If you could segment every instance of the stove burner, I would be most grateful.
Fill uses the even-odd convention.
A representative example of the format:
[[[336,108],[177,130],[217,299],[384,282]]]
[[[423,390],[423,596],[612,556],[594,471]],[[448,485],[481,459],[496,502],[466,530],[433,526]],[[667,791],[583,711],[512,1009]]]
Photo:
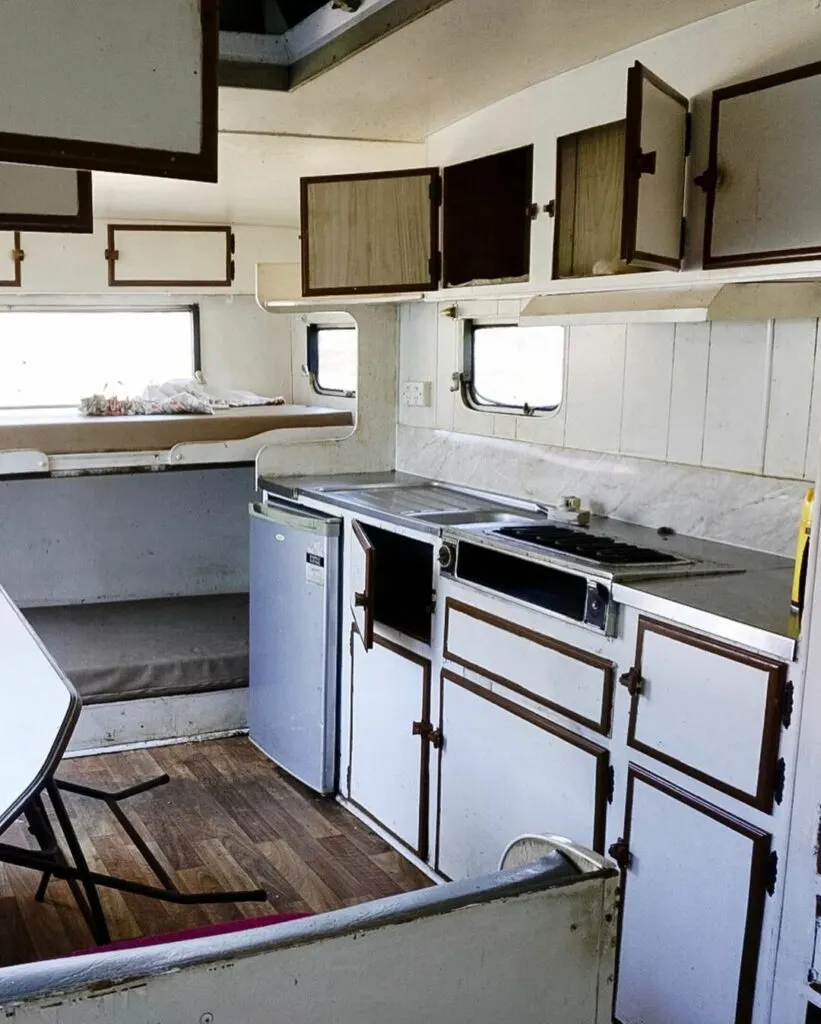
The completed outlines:
[[[541,525],[504,527],[494,531],[498,535],[515,539],[592,562],[608,565],[670,564],[680,561],[676,556],[653,549],[636,546],[618,541],[611,537],[588,533],[581,530],[561,526]]]

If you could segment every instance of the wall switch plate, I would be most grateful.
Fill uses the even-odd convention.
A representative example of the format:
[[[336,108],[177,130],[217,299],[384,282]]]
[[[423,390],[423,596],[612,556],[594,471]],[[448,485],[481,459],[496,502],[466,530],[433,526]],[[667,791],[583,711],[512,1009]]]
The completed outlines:
[[[407,381],[402,384],[402,401],[403,405],[413,407],[430,407],[432,403],[432,381]]]

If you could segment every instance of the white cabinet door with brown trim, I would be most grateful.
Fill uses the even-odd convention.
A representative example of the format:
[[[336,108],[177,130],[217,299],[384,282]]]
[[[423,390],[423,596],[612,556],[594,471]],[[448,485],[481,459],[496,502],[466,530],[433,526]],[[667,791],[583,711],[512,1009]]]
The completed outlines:
[[[770,835],[683,791],[652,774],[631,766],[628,778],[624,837],[609,849],[612,857],[620,862],[624,873],[615,1019],[620,1024],[747,1024],[752,1018],[764,907],[775,878]]]
[[[428,808],[429,748],[431,744],[430,707],[430,662],[378,636],[368,652],[354,636],[351,645],[351,697],[349,779],[348,794],[350,801],[369,815],[399,841],[425,860],[428,852]]]
[[[437,835],[434,867],[448,878],[459,879],[496,871],[504,847],[516,836],[527,833],[559,833],[591,849],[603,850],[608,787],[608,758],[607,751],[503,697],[496,688],[485,687],[445,670],[440,679],[441,739],[438,782]]]
[[[230,287],[234,276],[234,236],[229,226],[215,225],[188,226],[184,225],[110,225],[108,229],[108,243],[105,255],[108,265],[108,284],[114,287]]]
[[[19,232],[0,230],[0,287],[20,287],[22,283],[22,273],[21,268],[23,256],[21,248],[21,237]]]

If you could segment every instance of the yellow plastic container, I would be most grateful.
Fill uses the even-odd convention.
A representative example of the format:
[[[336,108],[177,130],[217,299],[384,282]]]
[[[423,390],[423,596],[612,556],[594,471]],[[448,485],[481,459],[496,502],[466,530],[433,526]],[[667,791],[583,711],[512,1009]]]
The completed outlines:
[[[804,593],[804,584],[806,576],[806,561],[807,561],[814,500],[814,488],[809,488],[806,493],[802,507],[797,542],[791,600],[793,611],[800,611],[803,605]]]

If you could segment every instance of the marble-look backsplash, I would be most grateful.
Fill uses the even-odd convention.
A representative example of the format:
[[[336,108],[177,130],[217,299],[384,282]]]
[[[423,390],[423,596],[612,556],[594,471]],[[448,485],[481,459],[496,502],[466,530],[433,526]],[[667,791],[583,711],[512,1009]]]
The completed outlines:
[[[516,441],[399,425],[397,441],[397,469],[491,491],[553,503],[565,495],[578,495],[595,513],[654,528],[667,525],[679,533],[793,557],[800,509],[807,483],[543,445],[532,445]]]

